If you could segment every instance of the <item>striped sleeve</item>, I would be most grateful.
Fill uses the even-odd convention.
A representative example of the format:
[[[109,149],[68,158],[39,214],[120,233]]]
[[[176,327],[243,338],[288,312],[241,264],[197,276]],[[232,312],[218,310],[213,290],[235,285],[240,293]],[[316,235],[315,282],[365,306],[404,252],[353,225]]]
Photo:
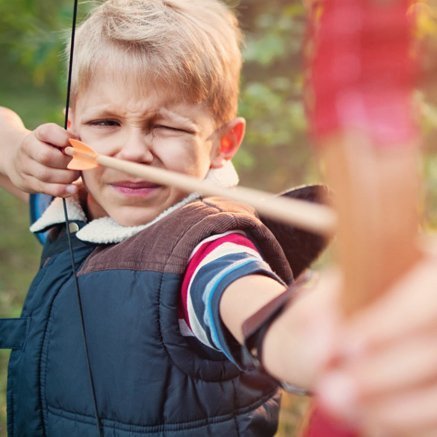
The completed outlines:
[[[181,288],[181,303],[179,321],[181,333],[185,336],[194,336],[205,345],[223,353],[232,361],[237,364],[238,359],[235,355],[236,342],[228,332],[221,321],[219,310],[219,305],[222,294],[231,283],[244,276],[256,274],[265,275],[283,283],[262,258],[254,245],[243,233],[233,231],[226,233],[212,236],[202,241],[193,251],[190,257]]]

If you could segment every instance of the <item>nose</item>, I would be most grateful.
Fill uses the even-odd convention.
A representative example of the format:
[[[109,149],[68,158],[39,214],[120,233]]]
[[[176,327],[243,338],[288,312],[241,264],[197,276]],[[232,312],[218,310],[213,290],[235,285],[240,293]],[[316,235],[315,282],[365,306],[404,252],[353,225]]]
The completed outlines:
[[[125,140],[122,145],[118,154],[118,157],[125,160],[142,163],[151,163],[153,160],[153,155],[150,138],[140,129],[135,129],[128,133]]]

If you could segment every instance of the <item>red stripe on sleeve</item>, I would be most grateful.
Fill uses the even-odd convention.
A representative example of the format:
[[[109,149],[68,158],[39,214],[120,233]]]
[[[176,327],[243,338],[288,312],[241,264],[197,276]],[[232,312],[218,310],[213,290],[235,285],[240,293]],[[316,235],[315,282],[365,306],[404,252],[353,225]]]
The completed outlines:
[[[179,318],[184,319],[188,326],[191,328],[189,320],[187,304],[188,298],[189,285],[196,269],[209,254],[224,243],[231,243],[249,248],[253,250],[257,251],[255,245],[245,236],[239,233],[231,233],[221,236],[216,236],[219,238],[202,243],[195,249],[187,266],[181,288],[181,296],[179,310]]]

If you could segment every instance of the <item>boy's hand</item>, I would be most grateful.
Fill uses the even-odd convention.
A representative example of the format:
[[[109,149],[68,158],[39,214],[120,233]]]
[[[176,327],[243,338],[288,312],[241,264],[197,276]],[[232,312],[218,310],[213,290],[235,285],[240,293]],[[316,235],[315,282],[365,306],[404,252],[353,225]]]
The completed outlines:
[[[352,318],[344,327],[339,345],[333,355],[335,365],[331,366],[321,379],[318,390],[322,404],[333,414],[352,423],[369,435],[394,436],[437,436],[437,254],[428,254],[385,295],[375,303]]]
[[[11,144],[10,151],[6,155],[5,172],[14,185],[27,193],[39,192],[48,194],[57,197],[67,197],[77,192],[78,188],[72,183],[80,177],[80,172],[66,169],[71,158],[63,153],[62,149],[69,145],[68,141],[71,136],[66,130],[55,124],[42,124],[32,132],[22,135],[22,139],[15,144]]]
[[[300,290],[289,306],[275,321],[267,332],[263,345],[263,363],[266,369],[276,378],[304,389],[314,390],[316,382],[325,368],[334,344],[336,344],[341,326],[341,320],[339,310],[339,291],[341,287],[341,278],[338,270],[333,269],[323,273],[318,279],[312,280]]]
[[[428,253],[396,284],[378,300],[349,319],[343,319],[339,310],[339,291],[341,287],[341,276],[334,271],[323,274],[318,284],[312,289],[305,291],[272,325],[264,340],[264,363],[268,371],[278,378],[305,388],[313,389],[325,409],[335,417],[350,424],[364,435],[390,437],[437,436],[437,244],[434,243],[434,253]]]

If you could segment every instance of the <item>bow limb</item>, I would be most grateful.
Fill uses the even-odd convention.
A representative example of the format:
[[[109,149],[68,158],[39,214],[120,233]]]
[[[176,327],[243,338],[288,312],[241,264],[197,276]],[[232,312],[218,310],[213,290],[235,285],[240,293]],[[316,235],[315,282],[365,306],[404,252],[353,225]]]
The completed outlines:
[[[325,0],[320,18],[314,25],[311,45],[314,49],[309,72],[309,92],[308,99],[310,123],[316,142],[316,152],[325,172],[326,181],[334,193],[332,200],[338,216],[337,260],[343,276],[341,299],[343,314],[347,317],[374,300],[414,265],[420,256],[416,244],[419,221],[420,176],[418,171],[419,139],[413,118],[410,99],[414,84],[414,66],[410,57],[412,42],[412,25],[407,16],[409,0]],[[309,423],[308,435],[339,435],[358,436],[356,430],[347,430],[329,417],[316,403],[313,415]]]
[[[418,258],[419,253],[416,246],[416,239],[419,221],[417,200],[419,196],[416,149],[412,147],[397,151],[389,151],[374,149],[366,139],[344,133],[329,139],[320,153],[321,158],[326,165],[326,175],[328,183],[336,194],[334,202],[339,218],[338,259],[343,272],[344,284],[342,299],[344,312],[349,313],[365,305],[378,296],[412,266]],[[363,150],[350,150],[357,147],[357,143],[363,143]],[[352,165],[353,159],[361,160],[360,164]]]
[[[317,152],[325,167],[327,184],[334,190],[334,205],[338,212],[339,222],[337,252],[344,279],[343,310],[347,314],[365,305],[379,295],[415,263],[419,256],[416,240],[420,220],[418,199],[420,199],[419,150],[419,138],[412,115],[411,94],[414,84],[414,65],[411,59],[412,37],[412,22],[407,13],[410,2],[405,0],[326,0],[321,18],[314,36],[315,52],[312,60],[310,81],[313,94],[313,105],[310,113],[312,126],[317,142]]]

